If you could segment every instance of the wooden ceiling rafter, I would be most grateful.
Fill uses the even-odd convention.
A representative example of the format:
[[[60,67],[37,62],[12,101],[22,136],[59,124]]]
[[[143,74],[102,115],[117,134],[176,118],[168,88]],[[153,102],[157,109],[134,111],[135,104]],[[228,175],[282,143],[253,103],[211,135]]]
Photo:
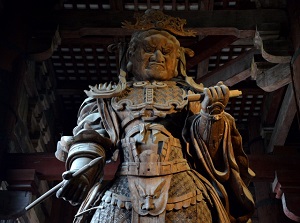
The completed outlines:
[[[196,53],[193,57],[189,58],[187,58],[186,68],[188,70],[197,65],[202,61],[206,59],[220,51],[224,48],[232,43],[236,40],[237,40],[237,37],[233,36],[223,36],[219,35],[221,36],[207,36],[202,39],[192,46],[189,47]]]
[[[288,24],[286,13],[284,10],[274,9],[261,9],[259,10],[245,10],[241,11],[237,10],[207,11],[167,11],[168,14],[174,17],[185,18],[187,22],[186,29],[192,29],[201,30],[201,29],[209,35],[209,30],[211,33],[215,30],[222,30],[222,34],[218,35],[232,35],[232,27],[241,32],[249,30],[250,31],[255,31],[257,24],[279,24],[283,26]],[[133,20],[134,11],[125,11],[121,13],[110,11],[104,11],[100,13],[97,11],[67,11],[63,10],[54,12],[54,14],[50,16],[39,14],[32,15],[33,19],[43,19],[43,21],[50,21],[60,23],[60,31],[67,31],[77,33],[81,29],[90,29],[90,32],[94,30],[94,34],[103,35],[107,35],[107,33],[112,33],[117,35],[125,32],[122,32],[121,23],[129,18],[132,22]],[[85,31],[84,35],[90,35],[89,32]],[[61,34],[62,38],[64,38],[63,32]],[[100,30],[96,34],[96,30]],[[229,30],[231,34],[227,34]],[[110,21],[108,26],[107,21]]]
[[[189,28],[194,29],[198,35],[205,36],[201,41],[186,39],[182,39],[184,46],[192,48],[196,53],[195,57],[187,59],[188,76],[201,77],[201,80],[206,79],[207,75],[209,76],[218,74],[217,78],[222,80],[224,76],[221,72],[230,73],[226,80],[237,83],[249,77],[249,67],[245,67],[233,73],[230,67],[234,67],[237,59],[245,51],[252,46],[234,44],[235,41],[240,42],[244,39],[254,38],[255,33],[253,21],[264,22],[269,22],[286,23],[286,18],[278,11],[271,11],[274,16],[271,20],[267,17],[261,16],[253,18],[255,9],[244,14],[252,15],[252,19],[242,13],[234,12],[235,16],[242,19],[242,23],[236,23],[236,18],[232,19],[232,13],[221,12],[214,11],[214,16],[220,17],[229,16],[230,24],[220,24],[220,20],[211,20],[211,14],[205,11],[201,11],[200,16],[202,19],[199,20],[199,12],[197,13],[198,18],[195,18],[196,15],[194,11],[184,12],[186,11],[168,11],[172,16],[183,17],[181,13],[189,13],[186,17],[190,19],[186,24],[192,24]],[[70,46],[82,43],[88,44],[89,40],[93,43],[97,44],[98,40],[103,38],[108,43],[111,37],[111,44],[121,38],[128,39],[132,32],[131,31],[120,28],[121,22],[125,20],[121,16],[129,18],[133,17],[133,12],[129,11],[123,11],[122,16],[114,14],[113,12],[102,12],[110,17],[114,17],[111,27],[100,27],[95,24],[105,19],[94,11],[90,16],[97,18],[93,21],[99,21],[92,23],[88,20],[77,22],[71,24],[63,23],[76,15],[82,16],[86,14],[85,10],[76,10],[76,12],[71,11],[59,18],[68,17],[63,20],[60,31],[63,41],[68,42]],[[78,81],[71,83],[66,79],[60,81],[60,86],[65,86],[60,92],[71,92],[73,88],[86,89],[89,83],[79,82]],[[105,75],[100,73],[100,69],[97,64],[97,69],[98,79],[104,81]],[[206,59],[206,66],[202,69],[198,64]],[[249,62],[251,55],[248,55],[247,63]],[[84,95],[78,91],[79,95]],[[210,66],[214,63],[214,67]],[[192,44],[194,41],[198,42]],[[196,72],[203,72],[199,74]],[[270,11],[265,12],[270,13]]]
[[[235,58],[230,60],[222,66],[221,66],[205,75],[205,76],[195,81],[198,83],[202,83],[206,86],[210,86],[217,83],[219,81],[225,81],[246,70],[250,68],[251,66],[251,62],[253,58],[253,56],[257,51],[256,49],[253,49],[246,51],[239,56]]]
[[[289,84],[282,103],[281,106],[274,128],[273,132],[268,145],[267,148],[267,152],[269,153],[273,152],[274,146],[282,146],[284,145],[296,113],[296,106],[293,89],[292,84]]]
[[[107,45],[117,42],[121,39],[128,39],[132,32],[121,28],[121,22],[132,17],[135,11],[143,11],[147,8],[162,8],[166,13],[176,17],[187,18],[188,28],[196,31],[198,37],[212,36],[221,42],[211,42],[211,49],[215,52],[202,51],[195,46],[196,56],[187,62],[194,62],[189,65],[189,74],[195,75],[197,80],[209,85],[205,80],[213,78],[212,82],[223,79],[226,84],[242,91],[244,95],[231,99],[226,110],[236,118],[238,127],[247,128],[250,124],[248,123],[252,116],[258,120],[262,118],[261,122],[256,122],[259,136],[259,125],[268,128],[272,128],[273,132],[268,149],[272,154],[255,154],[249,155],[250,165],[256,171],[257,176],[253,181],[265,181],[269,183],[273,181],[275,172],[279,168],[284,170],[290,167],[297,171],[286,172],[290,174],[289,179],[293,178],[299,168],[299,154],[292,156],[277,155],[276,144],[282,145],[291,130],[288,119],[291,114],[292,102],[290,90],[285,92],[286,86],[280,86],[281,93],[272,97],[265,97],[266,93],[261,89],[257,88],[255,81],[249,80],[254,71],[249,66],[250,58],[257,55],[255,49],[245,50],[251,47],[257,24],[263,24],[257,29],[269,35],[265,38],[280,38],[281,27],[291,27],[293,32],[294,46],[295,52],[299,47],[299,10],[294,11],[299,4],[292,0],[293,4],[289,9],[293,24],[289,26],[285,9],[283,5],[284,0],[262,0],[258,1],[242,0],[159,0],[155,1],[145,0],[106,0],[102,1],[94,0],[81,0],[71,1],[67,0],[63,2],[67,7],[50,14],[43,14],[38,10],[34,11],[31,19],[43,26],[32,26],[36,29],[29,38],[34,37],[33,42],[42,41],[28,48],[31,52],[35,52],[36,47],[43,46],[36,52],[43,51],[44,46],[49,46],[49,38],[43,38],[51,33],[48,24],[60,24],[59,31],[63,43],[54,54],[52,58],[54,72],[61,68],[63,74],[56,72],[56,77],[66,78],[62,80],[57,80],[59,88],[57,94],[63,104],[64,113],[69,114],[76,112],[85,96],[82,89],[87,89],[89,84],[97,83],[108,80],[113,76],[117,79],[117,74],[108,75],[106,70],[119,70],[111,63],[117,63],[117,58],[102,52],[95,51],[100,44]],[[293,64],[296,75],[294,81],[296,93],[296,100],[299,100],[299,64],[300,59],[296,57]],[[271,66],[277,72],[283,70],[288,77],[288,71],[280,69],[281,65],[265,66],[259,61],[254,61],[262,66],[260,72],[269,73],[273,77]],[[286,189],[279,174],[275,192],[280,195]],[[79,48],[83,50],[89,47],[92,51],[75,52],[75,51],[60,53],[61,48]],[[231,36],[238,40],[231,43],[225,43],[226,38],[221,38],[225,36]],[[193,41],[183,39],[184,47],[192,46]],[[279,55],[282,55],[275,41],[270,41]],[[83,64],[84,75],[78,72],[80,68],[76,63]],[[60,169],[55,178],[60,181],[60,175],[63,170],[63,164]],[[68,119],[74,125],[76,118],[71,115]],[[52,154],[51,159],[55,160],[51,165],[55,167],[57,161]],[[285,154],[291,154],[286,146],[283,149]],[[281,105],[281,111],[275,125],[278,110]],[[250,137],[243,137],[247,146]],[[74,70],[72,76],[67,72],[71,70],[70,66]],[[76,56],[82,56],[82,59],[70,59]],[[276,29],[270,30],[264,30],[267,26]],[[233,52],[238,48],[242,48],[241,52]],[[90,72],[92,66],[97,73]],[[69,77],[75,78],[75,81],[69,81]],[[44,166],[47,173],[47,166],[45,161]],[[286,92],[286,99],[281,98]],[[34,164],[31,159],[27,164]],[[69,6],[73,1],[72,10]],[[282,69],[288,68],[287,63]],[[263,9],[268,7],[278,9]],[[297,174],[297,181],[299,186],[299,178]],[[255,5],[260,9],[253,9]],[[32,168],[29,165],[23,168]],[[129,3],[125,8],[124,3]],[[46,51],[44,55],[50,55]],[[96,59],[99,55],[102,59]],[[97,72],[103,69],[103,73]],[[103,62],[104,66],[99,66]],[[59,67],[56,63],[60,63]],[[82,78],[86,78],[85,82]]]

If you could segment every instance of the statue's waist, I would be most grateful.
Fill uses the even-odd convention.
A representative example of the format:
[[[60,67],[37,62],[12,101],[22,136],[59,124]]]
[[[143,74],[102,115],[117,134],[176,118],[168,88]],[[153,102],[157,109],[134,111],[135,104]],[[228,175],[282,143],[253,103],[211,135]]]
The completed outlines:
[[[173,161],[161,162],[124,162],[121,164],[121,168],[119,174],[121,175],[142,176],[158,176],[169,175],[171,174],[185,171],[190,170],[190,168],[186,160],[184,159],[177,159]]]

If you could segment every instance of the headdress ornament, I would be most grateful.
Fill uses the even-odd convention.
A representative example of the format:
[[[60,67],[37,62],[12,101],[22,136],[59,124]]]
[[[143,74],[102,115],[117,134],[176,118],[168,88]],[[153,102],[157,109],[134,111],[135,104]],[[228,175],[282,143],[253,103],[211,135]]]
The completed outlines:
[[[144,14],[138,13],[135,14],[136,22],[134,25],[127,21],[123,22],[122,21],[123,28],[134,30],[144,30],[155,29],[164,30],[172,33],[179,36],[195,36],[196,32],[195,32],[191,30],[184,30],[183,27],[186,23],[185,19],[176,18],[171,16],[165,15],[161,10],[147,9]]]

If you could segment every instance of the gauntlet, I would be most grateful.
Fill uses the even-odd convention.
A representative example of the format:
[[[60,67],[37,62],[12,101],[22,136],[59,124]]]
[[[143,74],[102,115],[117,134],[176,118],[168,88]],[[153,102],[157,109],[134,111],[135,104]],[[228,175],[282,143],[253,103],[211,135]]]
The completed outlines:
[[[224,130],[225,126],[224,117],[224,109],[228,102],[229,96],[229,91],[228,87],[219,82],[217,86],[206,88],[204,90],[205,97],[201,104],[202,108],[200,112],[201,119],[199,129],[201,138],[203,139],[209,149],[209,152],[213,160],[218,159],[218,156],[222,156],[222,154],[218,154],[218,149],[223,138]]]
[[[103,174],[103,170],[105,159],[105,152],[104,148],[99,145],[95,143],[76,143],[71,146],[68,155],[66,162],[66,168],[69,170],[63,173],[63,178],[65,182],[63,186],[57,191],[56,196],[63,199],[69,201],[73,205],[77,205],[81,203],[86,196],[89,190],[93,184],[97,181],[99,181]],[[92,160],[98,157],[103,157],[102,161],[97,165],[81,175],[75,178],[69,178],[73,173],[87,164]]]

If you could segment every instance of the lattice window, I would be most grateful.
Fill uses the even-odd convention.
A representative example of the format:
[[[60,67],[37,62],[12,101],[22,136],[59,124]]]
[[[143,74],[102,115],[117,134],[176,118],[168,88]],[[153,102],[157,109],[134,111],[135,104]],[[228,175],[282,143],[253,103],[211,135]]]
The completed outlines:
[[[231,60],[236,58],[243,53],[251,49],[251,46],[241,45],[231,45],[227,47],[222,49],[220,52],[214,55],[209,58],[209,64],[208,71],[211,71],[223,65]]]
[[[235,119],[237,123],[246,123],[249,121],[249,117],[257,117],[262,115],[262,108],[263,104],[264,96],[265,95],[260,92],[248,92],[245,90],[241,96],[234,98],[230,98],[230,99],[226,108],[225,107],[225,111],[231,114]]]
[[[96,0],[76,0],[78,1],[70,0],[66,0],[68,1],[64,1],[64,3],[63,8],[67,10],[111,10],[112,8],[112,7],[109,0],[100,0],[102,1]]]
[[[196,78],[197,74],[197,66],[195,66],[189,70],[187,70],[187,74],[189,77]]]
[[[152,9],[158,9],[166,11],[188,11],[203,10],[204,5],[202,1],[198,0],[156,0],[152,1],[148,0],[124,0],[124,10],[145,11],[143,10]]]
[[[117,10],[142,11],[149,9],[157,9],[165,11],[187,11],[210,10],[218,10],[236,10],[242,7],[247,8],[253,8],[253,1],[249,0],[241,2],[238,0],[214,0],[213,5],[209,6],[211,1],[207,0],[124,0],[117,3],[109,0],[65,0],[62,7],[66,10],[100,10],[104,11]]]
[[[63,94],[65,95],[61,95],[62,100],[64,109],[72,112],[77,111],[80,106],[84,100],[86,96],[83,94]]]
[[[219,10],[223,9],[221,10],[228,9],[238,9],[239,7],[239,0],[214,0],[214,10]]]
[[[203,0],[125,0],[122,3],[122,10],[139,11],[144,11],[148,9],[158,9],[166,11],[187,11],[204,10],[205,6],[205,3],[203,3]],[[114,7],[109,0],[102,1],[96,0],[78,0],[76,1],[72,0],[64,1],[64,6],[63,4],[64,9],[69,10],[113,10]]]
[[[58,48],[52,57],[53,66],[58,81],[81,81],[94,82],[98,80],[101,81],[117,80],[117,66],[116,59],[115,55],[108,52],[106,45],[83,45],[79,47],[76,47],[64,45],[63,47]]]

